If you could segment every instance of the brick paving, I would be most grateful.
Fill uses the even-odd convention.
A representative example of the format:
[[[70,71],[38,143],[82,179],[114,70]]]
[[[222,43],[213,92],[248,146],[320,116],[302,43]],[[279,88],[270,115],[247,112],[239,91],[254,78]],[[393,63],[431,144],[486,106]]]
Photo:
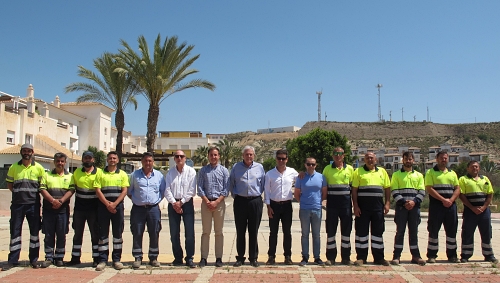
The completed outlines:
[[[283,251],[280,243],[277,248],[276,261],[281,264],[274,266],[266,266],[269,229],[264,205],[263,219],[258,236],[260,252],[259,256],[260,268],[253,268],[248,263],[238,268],[233,268],[236,252],[234,220],[231,206],[226,209],[225,235],[223,260],[227,265],[221,268],[214,268],[213,234],[208,261],[209,265],[204,268],[171,267],[166,265],[173,260],[169,239],[167,215],[162,215],[163,229],[160,236],[160,254],[158,258],[162,264],[162,268],[152,268],[148,265],[144,265],[138,270],[131,269],[133,258],[131,254],[131,235],[127,218],[125,223],[123,256],[122,260],[126,268],[118,272],[109,266],[102,272],[97,272],[91,267],[90,238],[87,230],[85,233],[82,259],[84,263],[75,267],[66,267],[60,268],[52,266],[46,269],[34,270],[28,266],[27,244],[29,243],[29,233],[26,221],[23,227],[23,245],[21,255],[21,266],[7,271],[0,271],[0,282],[92,282],[96,283],[113,282],[192,282],[196,283],[223,282],[269,282],[273,283],[286,282],[290,283],[297,282],[340,282],[344,283],[353,282],[409,282],[413,283],[428,282],[500,282],[500,269],[490,263],[482,261],[480,238],[476,230],[475,245],[475,254],[467,264],[451,264],[443,259],[444,251],[442,251],[437,264],[421,266],[408,263],[412,257],[409,253],[406,238],[401,266],[378,266],[371,264],[372,258],[368,258],[368,264],[361,267],[340,265],[321,267],[311,264],[301,268],[297,265],[300,260],[300,224],[298,220],[298,208],[294,206],[294,220],[292,226],[292,259],[296,265],[289,266],[283,265]],[[9,238],[9,222],[10,212],[0,210],[0,266],[7,259]],[[386,260],[392,259],[393,236],[395,232],[395,226],[391,218],[387,216],[384,236]],[[500,237],[494,237],[500,233],[500,219],[492,222],[493,234],[492,242],[495,252],[500,245]],[[427,236],[424,220],[420,227],[419,240],[421,252],[424,256],[427,243]],[[199,262],[199,237],[201,233],[201,222],[197,218],[195,222],[196,239],[195,262]],[[66,260],[70,259],[72,233],[71,228],[67,237]],[[326,235],[322,220],[321,255],[325,261],[324,252]],[[440,236],[440,246],[445,247],[445,237],[443,232]],[[43,260],[43,233],[41,239],[40,260]],[[147,248],[148,240],[147,233],[144,238],[143,246]],[[340,233],[337,233],[337,243],[340,243]],[[457,238],[460,243],[460,224]],[[353,247],[351,260],[355,259]],[[281,233],[278,240],[282,240]],[[499,213],[496,218],[500,218]]]
[[[205,282],[209,283],[228,282],[271,282],[276,283],[285,282],[289,283],[298,282],[324,283],[331,282],[381,282],[388,283],[411,282],[428,282],[432,283],[445,282],[500,282],[500,270],[491,264],[482,262],[462,264],[439,263],[432,265],[420,266],[405,264],[398,266],[375,266],[370,264],[360,267],[335,266],[321,267],[312,265],[304,267],[294,266],[276,266],[270,267],[264,266],[257,268],[246,266],[235,268],[230,265],[220,268],[210,267],[190,269],[185,267],[163,267],[159,268],[143,267],[138,270],[134,270],[129,267],[119,271],[113,269],[109,267],[103,272],[97,272],[89,267],[80,268],[68,267],[59,268],[52,266],[46,269],[40,269],[36,270],[26,266],[0,272],[0,282],[110,282],[191,282],[200,283]]]

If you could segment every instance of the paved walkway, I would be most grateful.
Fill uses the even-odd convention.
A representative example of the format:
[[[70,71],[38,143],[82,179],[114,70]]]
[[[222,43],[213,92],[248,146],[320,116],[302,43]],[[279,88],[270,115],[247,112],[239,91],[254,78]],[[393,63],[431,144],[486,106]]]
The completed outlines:
[[[167,215],[164,216],[160,238],[160,254],[159,259],[163,266],[159,268],[152,268],[146,264],[137,270],[130,269],[133,259],[131,252],[132,239],[128,219],[125,223],[124,246],[122,260],[127,267],[119,272],[110,267],[102,272],[96,272],[90,265],[90,239],[87,231],[84,237],[82,262],[80,266],[59,268],[52,266],[46,269],[33,269],[28,267],[27,244],[30,238],[26,223],[23,228],[21,266],[10,270],[0,272],[0,282],[170,282],[315,282],[484,282],[500,282],[500,270],[491,264],[482,261],[479,233],[476,231],[474,254],[470,263],[464,264],[452,264],[442,261],[432,265],[418,266],[409,263],[410,257],[406,239],[401,265],[385,267],[370,264],[371,255],[368,259],[370,263],[362,267],[350,267],[338,265],[325,267],[310,265],[305,267],[278,265],[271,267],[266,266],[269,229],[265,208],[258,238],[260,250],[259,261],[262,267],[254,268],[247,264],[238,268],[231,267],[235,260],[236,248],[232,201],[228,198],[224,232],[225,237],[223,261],[227,264],[221,268],[214,268],[213,240],[208,260],[209,266],[202,268],[171,267],[166,264],[172,261]],[[7,259],[9,238],[9,211],[0,211],[0,265]],[[300,261],[300,224],[298,220],[298,204],[294,203],[294,220],[292,226],[292,260],[297,263]],[[386,259],[391,260],[395,225],[390,214],[386,219],[386,229],[384,236]],[[423,214],[419,234],[419,242],[422,256],[427,246],[426,215]],[[493,247],[496,252],[500,252],[500,222],[496,214],[493,223]],[[195,263],[199,261],[201,221],[198,215],[195,225],[196,237]],[[71,228],[67,240],[65,261],[70,259],[71,241],[73,236]],[[444,259],[445,234],[441,230],[440,237],[440,259]],[[322,226],[321,243],[321,254],[324,260],[326,234]],[[283,262],[282,247],[277,246],[277,262]],[[40,258],[43,259],[43,241],[41,241]],[[148,238],[146,234],[143,245],[146,251]],[[460,244],[461,220],[457,240]],[[199,207],[200,199],[195,199],[195,206]],[[354,245],[354,230],[350,241]],[[340,243],[340,233],[337,233],[337,242]],[[282,240],[281,234],[277,242]],[[353,253],[351,259],[356,258]]]

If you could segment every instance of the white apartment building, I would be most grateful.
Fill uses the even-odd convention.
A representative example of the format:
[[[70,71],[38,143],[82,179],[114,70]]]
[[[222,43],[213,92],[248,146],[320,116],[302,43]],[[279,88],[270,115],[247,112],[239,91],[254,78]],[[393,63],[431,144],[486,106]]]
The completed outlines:
[[[0,91],[0,119],[2,123],[0,130],[0,167],[8,167],[20,159],[19,152],[20,146],[25,143],[33,144],[35,153],[35,159],[47,169],[51,169],[53,165],[53,155],[57,152],[62,152],[69,156],[68,167],[78,167],[81,162],[81,155],[90,145],[106,152],[110,151],[111,139],[111,115],[114,110],[100,103],[61,103],[59,97],[55,95],[55,100],[50,103],[34,98],[34,87],[30,84],[27,89],[26,97],[15,96]]]

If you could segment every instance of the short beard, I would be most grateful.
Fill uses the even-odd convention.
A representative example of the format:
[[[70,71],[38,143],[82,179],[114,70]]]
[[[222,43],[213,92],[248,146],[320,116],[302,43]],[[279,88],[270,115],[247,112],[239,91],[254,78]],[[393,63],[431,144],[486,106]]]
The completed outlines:
[[[31,160],[32,159],[32,155],[27,154],[23,154],[25,155],[22,155],[22,159],[27,160]]]
[[[82,166],[86,168],[91,168],[94,164],[93,162],[84,162],[83,161]]]

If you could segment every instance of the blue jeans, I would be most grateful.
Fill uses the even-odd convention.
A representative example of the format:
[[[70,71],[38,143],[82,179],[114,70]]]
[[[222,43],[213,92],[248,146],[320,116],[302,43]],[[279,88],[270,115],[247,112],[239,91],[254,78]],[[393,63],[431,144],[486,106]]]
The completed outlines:
[[[320,257],[320,230],[321,226],[322,212],[321,208],[319,209],[314,209],[310,210],[302,209],[299,210],[299,218],[300,220],[302,233],[301,234],[301,239],[302,255],[307,261],[309,258],[309,237],[310,231],[312,228],[313,250],[313,255],[315,259]]]
[[[158,205],[145,207],[141,206],[133,205],[130,215],[130,227],[133,238],[132,254],[135,259],[143,259],[143,254],[142,249],[143,237],[146,225],[147,225],[149,237],[149,247],[148,254],[149,260],[156,260],[159,253],[159,236],[161,228],[161,212]]]
[[[190,201],[183,204],[182,207],[183,213],[181,214],[176,213],[171,204],[168,205],[168,210],[169,224],[172,247],[173,254],[176,261],[182,261],[183,257],[183,252],[180,241],[180,227],[181,217],[184,224],[186,257],[184,258],[187,262],[188,260],[192,260],[194,254],[195,244],[194,219],[194,209],[193,200],[191,199]]]
[[[40,213],[40,202],[36,204],[11,204],[10,209],[11,209],[10,230],[10,251],[8,257],[8,263],[13,264],[18,264],[21,250],[21,235],[23,222],[25,217],[27,219],[30,232],[29,257],[30,262],[32,263],[37,261],[39,256],[39,249],[40,245],[39,240],[40,220],[41,222]]]
[[[51,209],[43,209],[42,231],[45,235],[44,241],[45,255],[46,260],[63,260],[65,253],[66,239],[66,235],[69,230],[69,207],[62,213],[60,213]]]

